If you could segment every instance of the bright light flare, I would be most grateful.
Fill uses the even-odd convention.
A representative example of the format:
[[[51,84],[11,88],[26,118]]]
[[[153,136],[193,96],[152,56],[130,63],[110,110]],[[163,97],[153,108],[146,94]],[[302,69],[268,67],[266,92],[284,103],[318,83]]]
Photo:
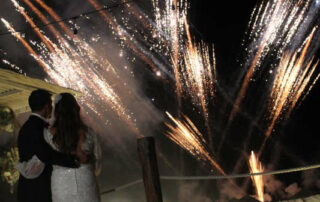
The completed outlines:
[[[262,202],[264,201],[264,190],[263,177],[262,175],[256,176],[251,176],[251,178],[255,187],[256,192],[257,196],[257,199]],[[259,159],[256,156],[253,151],[251,151],[251,155],[249,161],[250,169],[250,173],[260,173],[264,171],[264,170],[262,166],[260,161],[259,163]]]

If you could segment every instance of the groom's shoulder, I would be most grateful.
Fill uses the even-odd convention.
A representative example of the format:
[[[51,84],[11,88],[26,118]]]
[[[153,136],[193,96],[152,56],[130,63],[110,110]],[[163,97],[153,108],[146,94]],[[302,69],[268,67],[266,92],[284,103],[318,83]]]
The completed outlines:
[[[38,130],[36,129],[41,129],[43,128],[43,124],[41,120],[34,116],[30,116],[28,119],[23,125],[20,130],[20,134],[21,133],[32,131],[35,132]]]

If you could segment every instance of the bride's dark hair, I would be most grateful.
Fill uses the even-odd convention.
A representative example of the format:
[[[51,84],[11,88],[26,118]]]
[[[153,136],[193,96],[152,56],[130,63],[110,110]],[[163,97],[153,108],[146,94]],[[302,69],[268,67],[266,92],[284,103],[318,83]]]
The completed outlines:
[[[87,130],[87,126],[83,122],[80,116],[80,107],[77,102],[73,95],[66,93],[61,93],[61,98],[55,106],[54,112],[55,120],[53,126],[55,129],[55,134],[53,140],[57,145],[61,151],[69,154],[76,151],[78,142],[80,137],[79,136],[81,130]]]

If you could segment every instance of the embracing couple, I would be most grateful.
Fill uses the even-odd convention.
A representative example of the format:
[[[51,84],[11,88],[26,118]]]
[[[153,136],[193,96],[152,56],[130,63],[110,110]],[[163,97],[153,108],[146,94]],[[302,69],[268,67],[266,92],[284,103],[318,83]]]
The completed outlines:
[[[96,202],[100,201],[100,197],[96,177],[99,172],[100,168],[101,151],[98,142],[97,135],[89,127],[85,125],[80,115],[80,107],[75,98],[70,93],[62,93],[55,96],[53,110],[54,111],[51,124],[48,123],[48,119],[51,115],[52,111],[52,104],[51,95],[47,90],[34,90],[29,97],[29,105],[32,112],[29,118],[20,130],[18,137],[18,146],[20,159],[17,168],[20,173],[18,185],[18,202]]]

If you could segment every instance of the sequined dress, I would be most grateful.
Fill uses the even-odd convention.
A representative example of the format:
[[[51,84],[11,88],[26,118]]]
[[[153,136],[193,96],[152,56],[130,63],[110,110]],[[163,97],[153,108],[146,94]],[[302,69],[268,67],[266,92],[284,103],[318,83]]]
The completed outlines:
[[[52,201],[55,202],[100,202],[100,197],[99,193],[96,179],[95,175],[95,171],[99,170],[99,164],[101,157],[101,152],[96,135],[90,128],[86,134],[86,139],[82,146],[82,150],[87,152],[94,157],[94,164],[83,164],[78,168],[69,168],[56,165],[53,165],[53,169],[51,179]],[[49,130],[45,130],[44,133],[45,140],[56,150],[58,150],[56,145],[52,140],[53,136]]]

